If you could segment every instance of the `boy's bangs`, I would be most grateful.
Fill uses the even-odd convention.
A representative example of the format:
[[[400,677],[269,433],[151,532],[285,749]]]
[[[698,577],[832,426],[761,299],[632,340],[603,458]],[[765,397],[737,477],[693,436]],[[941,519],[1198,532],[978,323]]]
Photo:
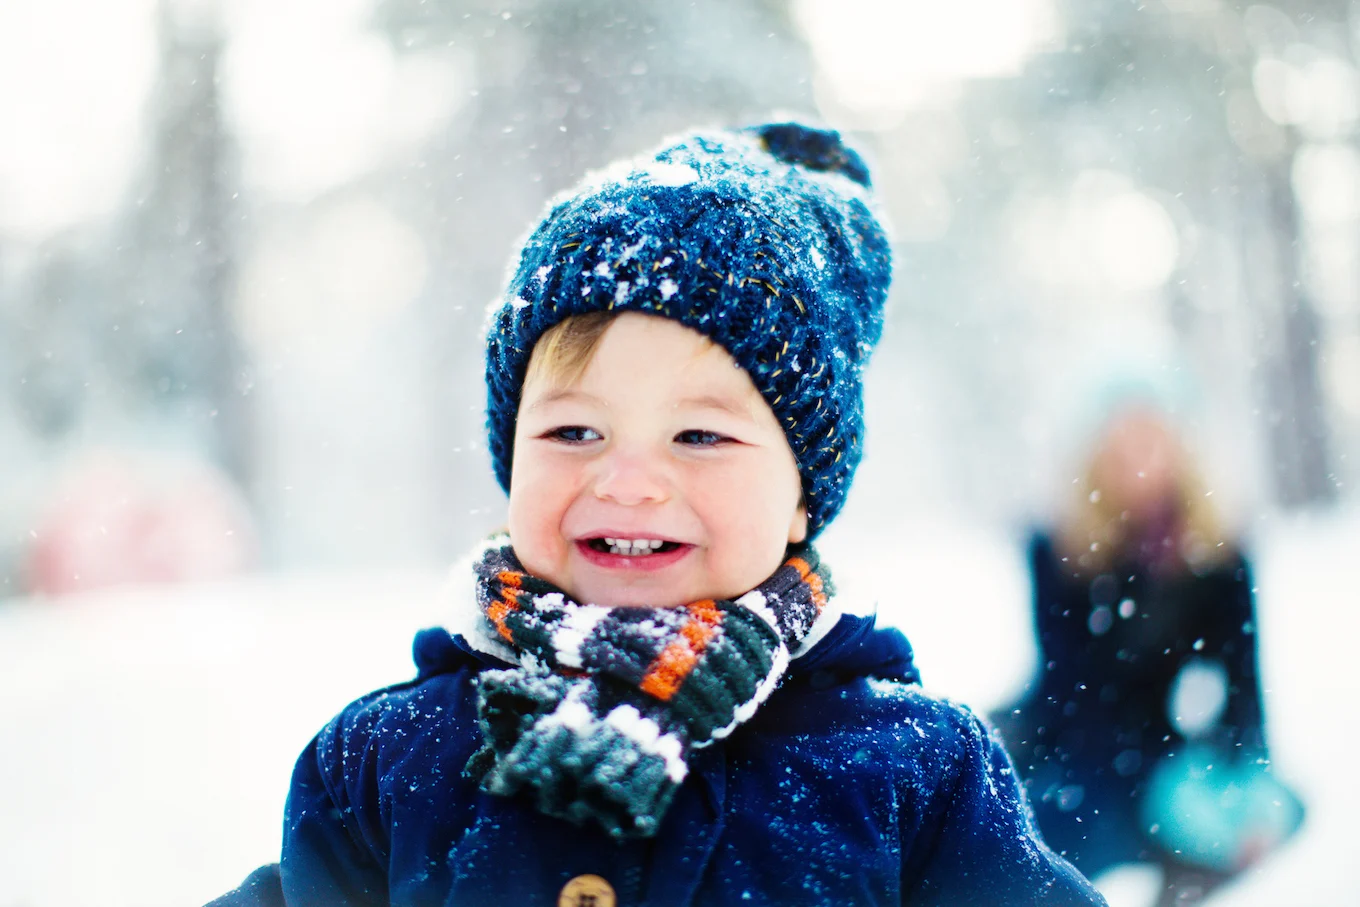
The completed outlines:
[[[598,311],[568,317],[545,331],[534,346],[527,368],[525,382],[542,380],[559,387],[571,387],[582,378],[608,328],[622,312],[616,311]],[[705,347],[715,345],[709,337],[703,337]]]
[[[525,382],[543,380],[558,386],[572,386],[581,379],[606,331],[618,313],[611,311],[599,311],[569,317],[546,330],[534,346],[527,368]]]

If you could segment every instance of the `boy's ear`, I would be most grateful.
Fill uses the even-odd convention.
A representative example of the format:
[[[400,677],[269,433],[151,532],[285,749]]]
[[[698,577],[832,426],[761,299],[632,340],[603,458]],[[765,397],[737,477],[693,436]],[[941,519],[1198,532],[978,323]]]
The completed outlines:
[[[808,533],[808,523],[807,508],[805,502],[800,500],[791,521],[788,539],[789,544],[801,543],[806,540]]]

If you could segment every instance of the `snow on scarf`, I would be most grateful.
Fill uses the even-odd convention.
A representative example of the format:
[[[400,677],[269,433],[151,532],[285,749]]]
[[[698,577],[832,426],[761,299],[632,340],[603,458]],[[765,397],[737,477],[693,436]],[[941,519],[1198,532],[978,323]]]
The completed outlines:
[[[791,545],[783,565],[764,583],[734,601],[705,600],[674,608],[624,607],[609,608],[572,602],[562,590],[524,571],[505,535],[492,539],[476,567],[479,606],[496,636],[519,655],[520,668],[484,671],[480,676],[478,709],[485,745],[472,756],[465,771],[489,793],[507,796],[527,791],[541,812],[578,823],[597,822],[616,838],[653,836],[686,772],[689,751],[725,736],[750,717],[780,681],[791,658],[826,607],[831,586],[811,545]]]

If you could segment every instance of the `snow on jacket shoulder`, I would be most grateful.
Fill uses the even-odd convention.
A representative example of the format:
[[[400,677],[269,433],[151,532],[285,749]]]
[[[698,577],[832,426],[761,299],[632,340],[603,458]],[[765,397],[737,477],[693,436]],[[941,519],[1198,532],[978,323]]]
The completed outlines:
[[[812,905],[1096,905],[1105,903],[1084,878],[1041,843],[1004,750],[969,710],[921,692],[906,639],[895,630],[875,629],[873,619],[846,615],[810,652],[793,662],[781,686],[752,718],[729,737],[693,753],[688,774],[654,839],[616,842],[601,832],[542,815],[522,800],[485,795],[461,773],[482,739],[476,723],[474,680],[483,668],[504,666],[443,630],[424,630],[415,640],[417,679],[379,691],[352,703],[317,736],[298,760],[288,801],[281,865],[264,867],[211,907],[320,907],[557,904],[563,886],[583,875],[604,878],[620,907],[743,904]]]

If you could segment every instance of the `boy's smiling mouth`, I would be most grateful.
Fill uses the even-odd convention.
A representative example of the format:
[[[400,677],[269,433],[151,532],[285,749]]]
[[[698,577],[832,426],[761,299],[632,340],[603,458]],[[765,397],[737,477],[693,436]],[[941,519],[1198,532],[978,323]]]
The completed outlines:
[[[617,570],[656,570],[672,565],[685,557],[695,547],[690,544],[645,536],[630,537],[611,535],[592,535],[576,540],[576,548],[587,561],[595,566]]]
[[[636,557],[650,555],[654,553],[664,553],[679,547],[680,543],[657,539],[640,539],[605,537],[598,537],[585,540],[597,552]]]

